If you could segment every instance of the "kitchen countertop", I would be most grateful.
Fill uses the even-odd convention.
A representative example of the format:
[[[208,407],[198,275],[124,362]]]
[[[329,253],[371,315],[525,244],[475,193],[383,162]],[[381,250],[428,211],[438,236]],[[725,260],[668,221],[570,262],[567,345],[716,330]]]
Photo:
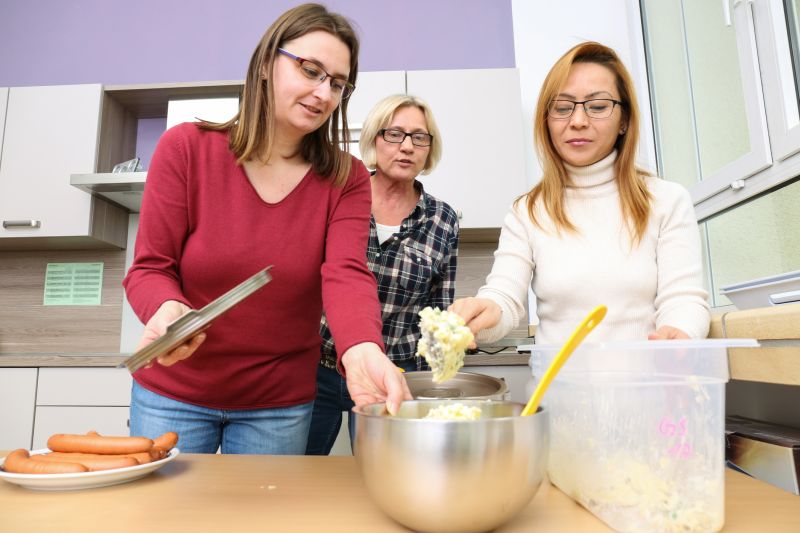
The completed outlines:
[[[712,317],[709,338],[755,338],[760,344],[761,348],[738,348],[728,350],[731,379],[790,385],[800,385],[800,304],[782,304],[775,306],[718,313]]]
[[[353,457],[260,456],[182,454],[160,470],[138,481],[110,487],[67,492],[35,492],[0,481],[0,531],[59,532],[100,531],[192,533],[254,531],[394,532],[409,531],[386,516],[369,499]],[[726,531],[795,532],[800,522],[800,498],[734,471],[726,470]],[[611,531],[608,527],[557,489],[545,482],[529,505],[514,519],[498,529],[496,533],[582,531]]]
[[[107,353],[62,354],[58,353],[7,353],[0,355],[0,368],[7,367],[115,367],[121,364],[129,354]],[[465,366],[490,366],[527,365],[530,353],[518,353],[514,348],[507,348],[497,353],[485,354],[487,353],[469,354],[465,356]],[[487,348],[487,351],[495,351]]]

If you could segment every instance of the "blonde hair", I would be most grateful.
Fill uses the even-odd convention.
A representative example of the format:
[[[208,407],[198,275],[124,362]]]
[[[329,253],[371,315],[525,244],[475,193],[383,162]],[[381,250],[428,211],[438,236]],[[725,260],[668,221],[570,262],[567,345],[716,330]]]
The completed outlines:
[[[371,110],[366,118],[361,131],[359,146],[363,162],[369,168],[374,170],[377,166],[377,155],[375,145],[380,130],[388,126],[395,112],[402,107],[415,107],[421,110],[424,115],[428,132],[432,136],[432,140],[429,152],[421,174],[429,174],[436,166],[441,158],[442,150],[442,139],[431,109],[425,101],[416,96],[401,94],[397,94],[383,98]]]
[[[617,88],[621,102],[622,123],[626,130],[624,134],[619,134],[614,146],[618,153],[614,168],[620,196],[620,207],[634,246],[639,243],[644,234],[650,213],[652,196],[646,186],[644,178],[648,173],[636,166],[635,161],[639,137],[640,117],[631,76],[613,49],[596,42],[585,42],[570,49],[552,67],[542,85],[534,119],[534,137],[536,149],[543,169],[542,179],[527,195],[527,207],[530,218],[537,226],[542,227],[536,215],[536,205],[539,199],[558,232],[563,230],[574,233],[578,231],[567,216],[564,205],[564,191],[569,179],[565,166],[552,141],[547,122],[549,104],[559,93],[568,78],[572,66],[577,63],[594,63],[608,68],[615,76]]]
[[[230,131],[229,147],[236,156],[239,164],[255,158],[264,163],[271,157],[275,133],[275,105],[273,85],[273,63],[278,54],[277,50],[287,42],[315,31],[324,31],[340,39],[350,50],[350,69],[348,81],[355,85],[358,69],[359,40],[347,19],[339,14],[329,12],[324,6],[317,4],[302,4],[285,12],[267,29],[251,57],[238,112],[230,121],[223,123],[201,122],[201,128],[219,131]],[[351,165],[351,156],[340,148],[350,142],[347,121],[347,102],[345,98],[321,127],[305,136],[301,141],[300,152],[304,159],[310,162],[314,171],[324,179],[332,178],[334,186],[342,186],[347,180]],[[342,138],[340,141],[338,125],[341,112]],[[266,66],[266,79],[261,78]]]

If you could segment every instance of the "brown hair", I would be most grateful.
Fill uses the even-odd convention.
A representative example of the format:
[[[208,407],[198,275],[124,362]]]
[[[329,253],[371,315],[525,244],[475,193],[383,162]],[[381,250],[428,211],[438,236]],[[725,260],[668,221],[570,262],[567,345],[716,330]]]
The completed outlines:
[[[322,5],[309,3],[300,5],[285,12],[267,29],[253,53],[249,64],[238,113],[226,123],[201,123],[202,128],[219,131],[230,131],[229,147],[236,156],[239,164],[255,158],[265,163],[272,154],[275,126],[274,112],[275,106],[273,86],[273,63],[278,50],[284,43],[315,31],[324,31],[340,39],[350,49],[350,69],[348,81],[355,85],[358,69],[359,40],[348,20],[339,14],[330,12]],[[314,171],[325,179],[332,177],[334,186],[341,186],[346,182],[351,166],[351,156],[340,148],[350,142],[347,120],[347,99],[343,99],[322,127],[304,136],[299,150],[304,159],[310,162]],[[340,141],[338,126],[341,112],[342,137]],[[263,67],[266,67],[266,80],[262,79]]]
[[[534,141],[543,169],[542,179],[527,195],[527,209],[532,221],[542,227],[536,216],[536,202],[540,199],[546,212],[552,220],[557,231],[565,230],[571,232],[578,231],[569,219],[564,209],[564,191],[569,179],[564,163],[554,147],[547,123],[549,103],[556,97],[568,78],[572,65],[576,63],[595,63],[608,68],[615,76],[617,89],[621,100],[622,124],[626,126],[626,133],[618,135],[614,146],[618,153],[614,168],[620,196],[620,207],[634,245],[639,243],[645,231],[651,208],[652,196],[646,186],[644,178],[648,173],[636,166],[635,161],[639,137],[639,113],[631,76],[613,49],[596,42],[585,42],[570,49],[552,67],[542,86],[534,117]]]

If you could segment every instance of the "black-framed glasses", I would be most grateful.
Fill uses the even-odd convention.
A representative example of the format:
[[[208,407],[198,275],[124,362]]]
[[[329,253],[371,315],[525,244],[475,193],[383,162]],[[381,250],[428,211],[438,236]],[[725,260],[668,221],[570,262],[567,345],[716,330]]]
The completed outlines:
[[[277,48],[278,52],[294,60],[298,66],[305,79],[315,86],[321,85],[326,79],[330,79],[330,83],[333,94],[343,100],[347,98],[351,95],[355,88],[353,84],[342,78],[334,76],[328,73],[318,64],[312,60],[306,59],[295,55],[281,48]]]
[[[578,104],[582,104],[585,113],[588,117],[596,119],[603,119],[611,116],[616,105],[622,106],[622,102],[614,99],[592,99],[584,101],[579,101],[556,99],[551,101],[548,107],[548,114],[551,118],[558,119],[565,119],[570,118]]]
[[[395,129],[382,129],[378,131],[386,142],[399,144],[403,143],[406,137],[410,137],[411,141],[414,146],[423,147],[431,146],[433,137],[431,134],[422,132],[407,132]]]

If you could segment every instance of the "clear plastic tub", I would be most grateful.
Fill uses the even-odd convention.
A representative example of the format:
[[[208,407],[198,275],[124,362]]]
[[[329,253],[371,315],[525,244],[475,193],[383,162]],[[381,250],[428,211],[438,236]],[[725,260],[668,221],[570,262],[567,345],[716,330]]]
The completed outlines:
[[[620,531],[719,531],[724,525],[724,436],[725,384],[729,378],[727,352],[728,347],[755,347],[758,343],[749,339],[711,339],[698,340],[586,343],[579,347],[563,367],[545,395],[543,403],[550,407],[551,444],[548,470],[551,482],[613,528]],[[561,346],[533,345],[531,349],[531,365],[535,380],[542,374]]]

